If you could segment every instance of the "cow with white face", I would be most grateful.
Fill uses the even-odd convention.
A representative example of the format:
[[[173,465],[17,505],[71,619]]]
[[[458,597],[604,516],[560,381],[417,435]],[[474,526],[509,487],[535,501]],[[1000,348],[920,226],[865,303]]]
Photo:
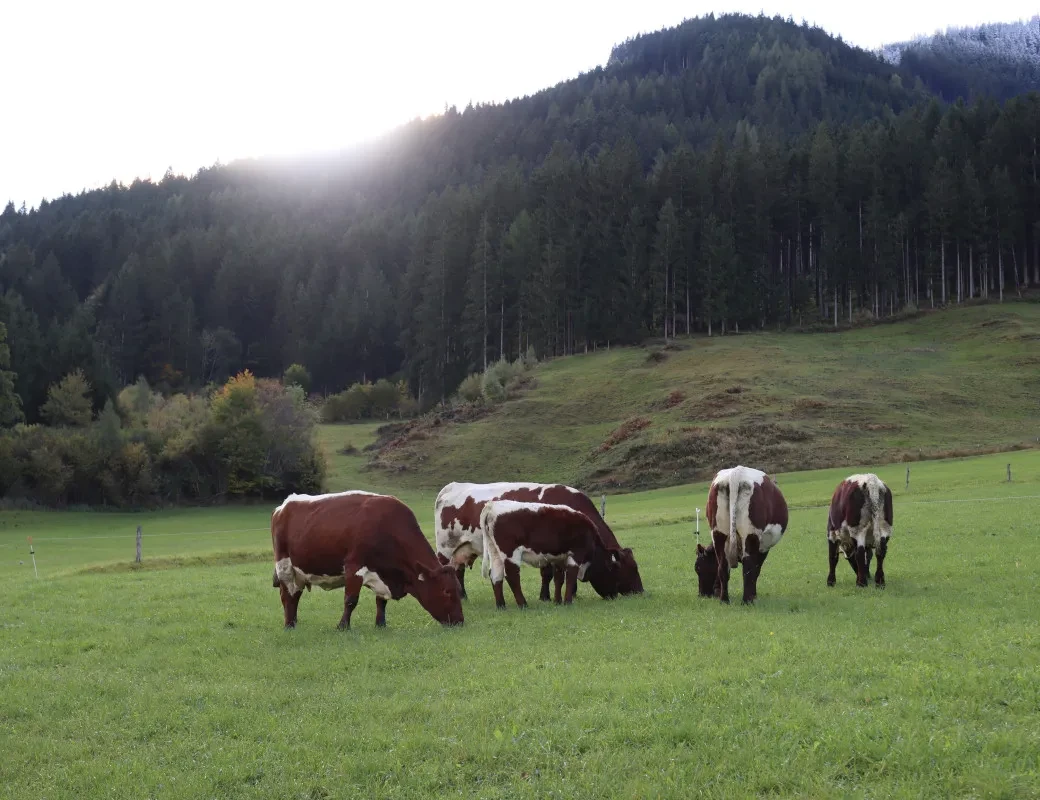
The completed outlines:
[[[462,597],[466,599],[465,572],[483,553],[483,533],[480,520],[483,507],[492,500],[510,500],[567,506],[585,515],[596,528],[605,546],[616,552],[616,567],[611,571],[617,585],[608,594],[630,595],[644,592],[638,567],[631,548],[622,548],[611,530],[587,495],[577,489],[561,484],[502,482],[482,484],[463,482],[452,482],[443,487],[436,498],[434,511],[436,552],[442,564],[454,564],[462,591]],[[563,565],[546,562],[541,568],[542,585],[539,600],[550,601],[550,582],[555,578],[558,587],[564,579]],[[602,582],[597,591],[609,589]]]
[[[856,574],[856,586],[866,587],[870,579],[869,569],[872,556],[876,548],[877,562],[875,585],[882,589],[885,585],[884,564],[893,522],[893,502],[891,490],[875,473],[851,475],[839,483],[833,494],[828,517],[827,534],[829,550],[829,571],[826,584],[833,587],[836,582],[835,568],[842,553]]]
[[[698,544],[695,564],[701,595],[713,594],[725,603],[729,602],[728,586],[730,569],[741,563],[743,567],[743,603],[753,603],[757,596],[757,580],[768,553],[782,538],[788,523],[788,508],[779,487],[762,471],[744,466],[738,466],[717,472],[710,487],[706,510],[708,521],[712,531],[713,544],[707,549]]]

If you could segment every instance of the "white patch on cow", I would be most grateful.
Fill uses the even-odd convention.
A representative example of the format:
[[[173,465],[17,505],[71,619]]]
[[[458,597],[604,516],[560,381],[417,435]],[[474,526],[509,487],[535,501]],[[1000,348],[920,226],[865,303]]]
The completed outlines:
[[[461,508],[469,499],[476,503],[483,503],[500,498],[505,493],[520,490],[538,491],[538,498],[541,499],[546,491],[555,486],[577,494],[577,489],[556,484],[521,482],[499,482],[482,484],[463,482],[452,482],[443,487],[436,498],[434,512],[435,546],[438,553],[450,560],[461,545],[468,543],[476,555],[483,555],[483,533],[480,525],[472,529],[465,527],[455,519],[445,527],[442,522],[442,510],[447,507]]]
[[[892,527],[884,518],[884,504],[882,494],[887,488],[883,481],[874,473],[850,475],[845,481],[856,484],[863,489],[864,502],[860,512],[860,525],[853,527],[843,520],[840,529],[828,532],[828,539],[837,542],[846,556],[851,556],[858,547],[877,548],[883,540],[890,538],[892,534]]]
[[[392,595],[389,588],[383,582],[377,573],[362,566],[355,574],[363,579],[363,585],[367,587],[378,597],[388,600],[392,599]]]
[[[758,529],[751,522],[749,512],[751,499],[755,489],[763,484],[766,474],[760,470],[739,465],[718,472],[712,482],[712,486],[717,486],[717,500],[715,530],[727,534],[725,550],[731,569],[745,556],[744,541],[749,534],[756,534],[759,538],[759,548],[761,552],[766,552],[779,542],[783,533],[780,524],[768,523],[764,529]]]
[[[286,557],[277,561],[275,565],[275,573],[279,580],[284,584],[291,595],[299,594],[306,586],[317,587],[327,590],[342,588],[345,584],[345,579],[342,573],[335,575],[319,575],[307,573],[293,565],[290,558]]]

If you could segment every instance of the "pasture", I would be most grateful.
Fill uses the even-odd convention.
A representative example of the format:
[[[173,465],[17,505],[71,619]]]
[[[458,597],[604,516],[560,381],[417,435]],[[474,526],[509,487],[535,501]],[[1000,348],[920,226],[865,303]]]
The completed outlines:
[[[411,597],[388,605],[386,630],[374,628],[375,598],[364,591],[350,632],[336,632],[344,593],[315,590],[302,598],[298,629],[285,633],[272,571],[268,523],[271,507],[137,514],[4,512],[0,517],[0,560],[5,572],[0,637],[0,794],[7,798],[108,797],[330,798],[347,797],[597,798],[797,796],[806,797],[1034,797],[1040,795],[1040,624],[1036,615],[1040,542],[1040,450],[912,465],[910,489],[904,489],[905,464],[877,468],[896,494],[894,533],[886,566],[888,588],[855,589],[853,572],[841,562],[835,589],[826,588],[825,506],[838,479],[863,467],[779,475],[791,512],[788,531],[763,568],[754,608],[696,597],[694,507],[701,507],[701,541],[707,544],[704,483],[608,498],[607,519],[624,546],[633,546],[648,594],[606,602],[581,583],[573,608],[537,603],[538,571],[521,571],[531,609],[497,612],[478,563],[467,577],[466,626],[442,630]],[[432,541],[433,492],[403,493]],[[145,564],[133,568],[134,525],[143,524]],[[41,578],[36,580],[24,538],[33,535]]]

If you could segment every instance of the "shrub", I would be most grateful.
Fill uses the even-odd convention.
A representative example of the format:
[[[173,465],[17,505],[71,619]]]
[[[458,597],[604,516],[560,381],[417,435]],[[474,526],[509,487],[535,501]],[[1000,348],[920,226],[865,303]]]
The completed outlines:
[[[480,400],[483,396],[483,376],[478,373],[473,373],[468,376],[460,385],[457,391],[458,396],[467,402],[474,403]]]
[[[289,366],[283,374],[283,378],[282,383],[286,386],[298,385],[302,388],[305,394],[310,392],[311,384],[311,376],[307,369],[301,364],[295,363]]]
[[[81,370],[77,369],[67,375],[60,381],[48,388],[48,398],[39,411],[42,417],[49,425],[63,427],[84,427],[90,424],[92,416],[92,402],[90,398],[91,387]]]

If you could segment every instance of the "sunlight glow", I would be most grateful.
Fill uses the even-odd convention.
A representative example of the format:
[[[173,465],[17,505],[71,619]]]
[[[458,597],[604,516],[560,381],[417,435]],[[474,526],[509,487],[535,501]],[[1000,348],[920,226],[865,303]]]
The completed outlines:
[[[191,175],[200,167],[243,157],[325,151],[367,139],[416,117],[442,112],[446,105],[501,101],[537,91],[605,63],[613,43],[715,10],[778,13],[814,22],[856,44],[871,47],[956,24],[1024,18],[1035,12],[1035,2],[996,0],[987,3],[951,2],[941,7],[888,0],[852,6],[814,0],[714,3],[668,1],[606,8],[602,3],[534,1],[504,6],[462,0],[440,3],[297,2],[293,3],[95,1],[41,2],[6,4],[0,29],[0,58],[5,68],[5,119],[0,130],[0,199],[37,205],[40,199],[140,176],[160,179],[167,167]]]

